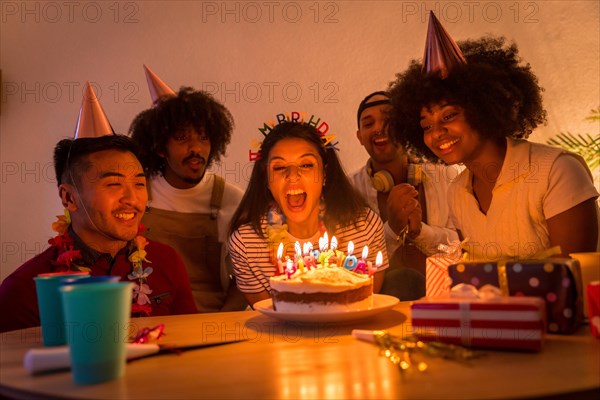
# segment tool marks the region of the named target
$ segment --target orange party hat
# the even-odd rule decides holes
[[[153,104],[157,102],[162,96],[176,96],[176,93],[166,84],[149,68],[145,65],[143,65],[145,72],[146,78]]]
[[[424,56],[423,57],[423,70],[428,73],[439,72],[442,78],[446,78],[450,70],[459,65],[465,64],[466,61],[461,51],[455,42],[441,24],[432,11],[430,11],[430,15],[427,34]]]
[[[90,83],[87,82],[85,92],[79,113],[74,136],[75,139],[87,137],[99,137],[101,136],[115,134],[113,129]]]

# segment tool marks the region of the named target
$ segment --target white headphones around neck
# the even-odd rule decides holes
[[[381,170],[374,173],[371,166],[371,162],[370,159],[367,163],[367,172],[370,177],[373,187],[379,192],[386,193],[390,191],[394,185],[394,181],[393,177],[389,172],[385,170]]]
[[[373,174],[370,158],[366,166],[369,177],[373,186],[378,192],[387,193],[395,186],[394,179],[390,172],[383,170],[378,171]],[[416,164],[408,163],[407,183],[408,183],[414,186],[421,184],[426,178],[422,171],[422,167],[420,164]]]

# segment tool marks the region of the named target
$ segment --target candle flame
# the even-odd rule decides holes
[[[328,250],[327,249],[329,246],[329,240],[327,232],[325,232],[323,237],[324,239],[324,243],[325,247],[324,250]]]
[[[368,255],[368,246],[364,246],[363,249],[362,254],[362,258],[363,260],[367,259]]]
[[[326,242],[324,238],[322,237],[320,237],[319,240],[319,249],[322,253],[323,252],[326,250]]]
[[[338,245],[337,239],[334,235],[331,240],[330,248],[335,251],[336,250]]]
[[[310,244],[309,242],[305,242],[303,245],[303,253],[306,257],[307,256],[310,250],[309,249],[309,244]]]
[[[376,260],[375,264],[378,269],[382,264],[383,260],[383,256],[381,251],[380,251],[377,253]]]
[[[302,255],[300,243],[297,241],[296,240],[295,247],[295,251],[297,256],[301,256]]]
[[[283,254],[283,247],[284,249],[283,243],[280,243],[278,248],[277,255],[277,259],[281,259]]]
[[[352,255],[354,250],[354,245],[352,241],[349,241],[348,246],[348,256]]]

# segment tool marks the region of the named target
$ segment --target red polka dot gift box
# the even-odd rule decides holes
[[[460,283],[470,284],[479,289],[485,285],[492,285],[500,288],[503,295],[508,296],[530,296],[539,297],[545,300],[548,326],[548,332],[566,334],[575,332],[581,324],[583,315],[583,294],[581,282],[579,264],[577,260],[564,258],[550,258],[542,260],[529,260],[485,262],[462,262],[448,266],[448,273],[451,280],[451,287]]]

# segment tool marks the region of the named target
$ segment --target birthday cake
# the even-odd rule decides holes
[[[292,275],[278,275],[270,278],[274,310],[284,312],[298,313],[315,312],[345,312],[372,308],[372,298],[373,288],[372,279],[369,275],[356,273],[337,266],[319,267],[306,270],[296,270]]]

